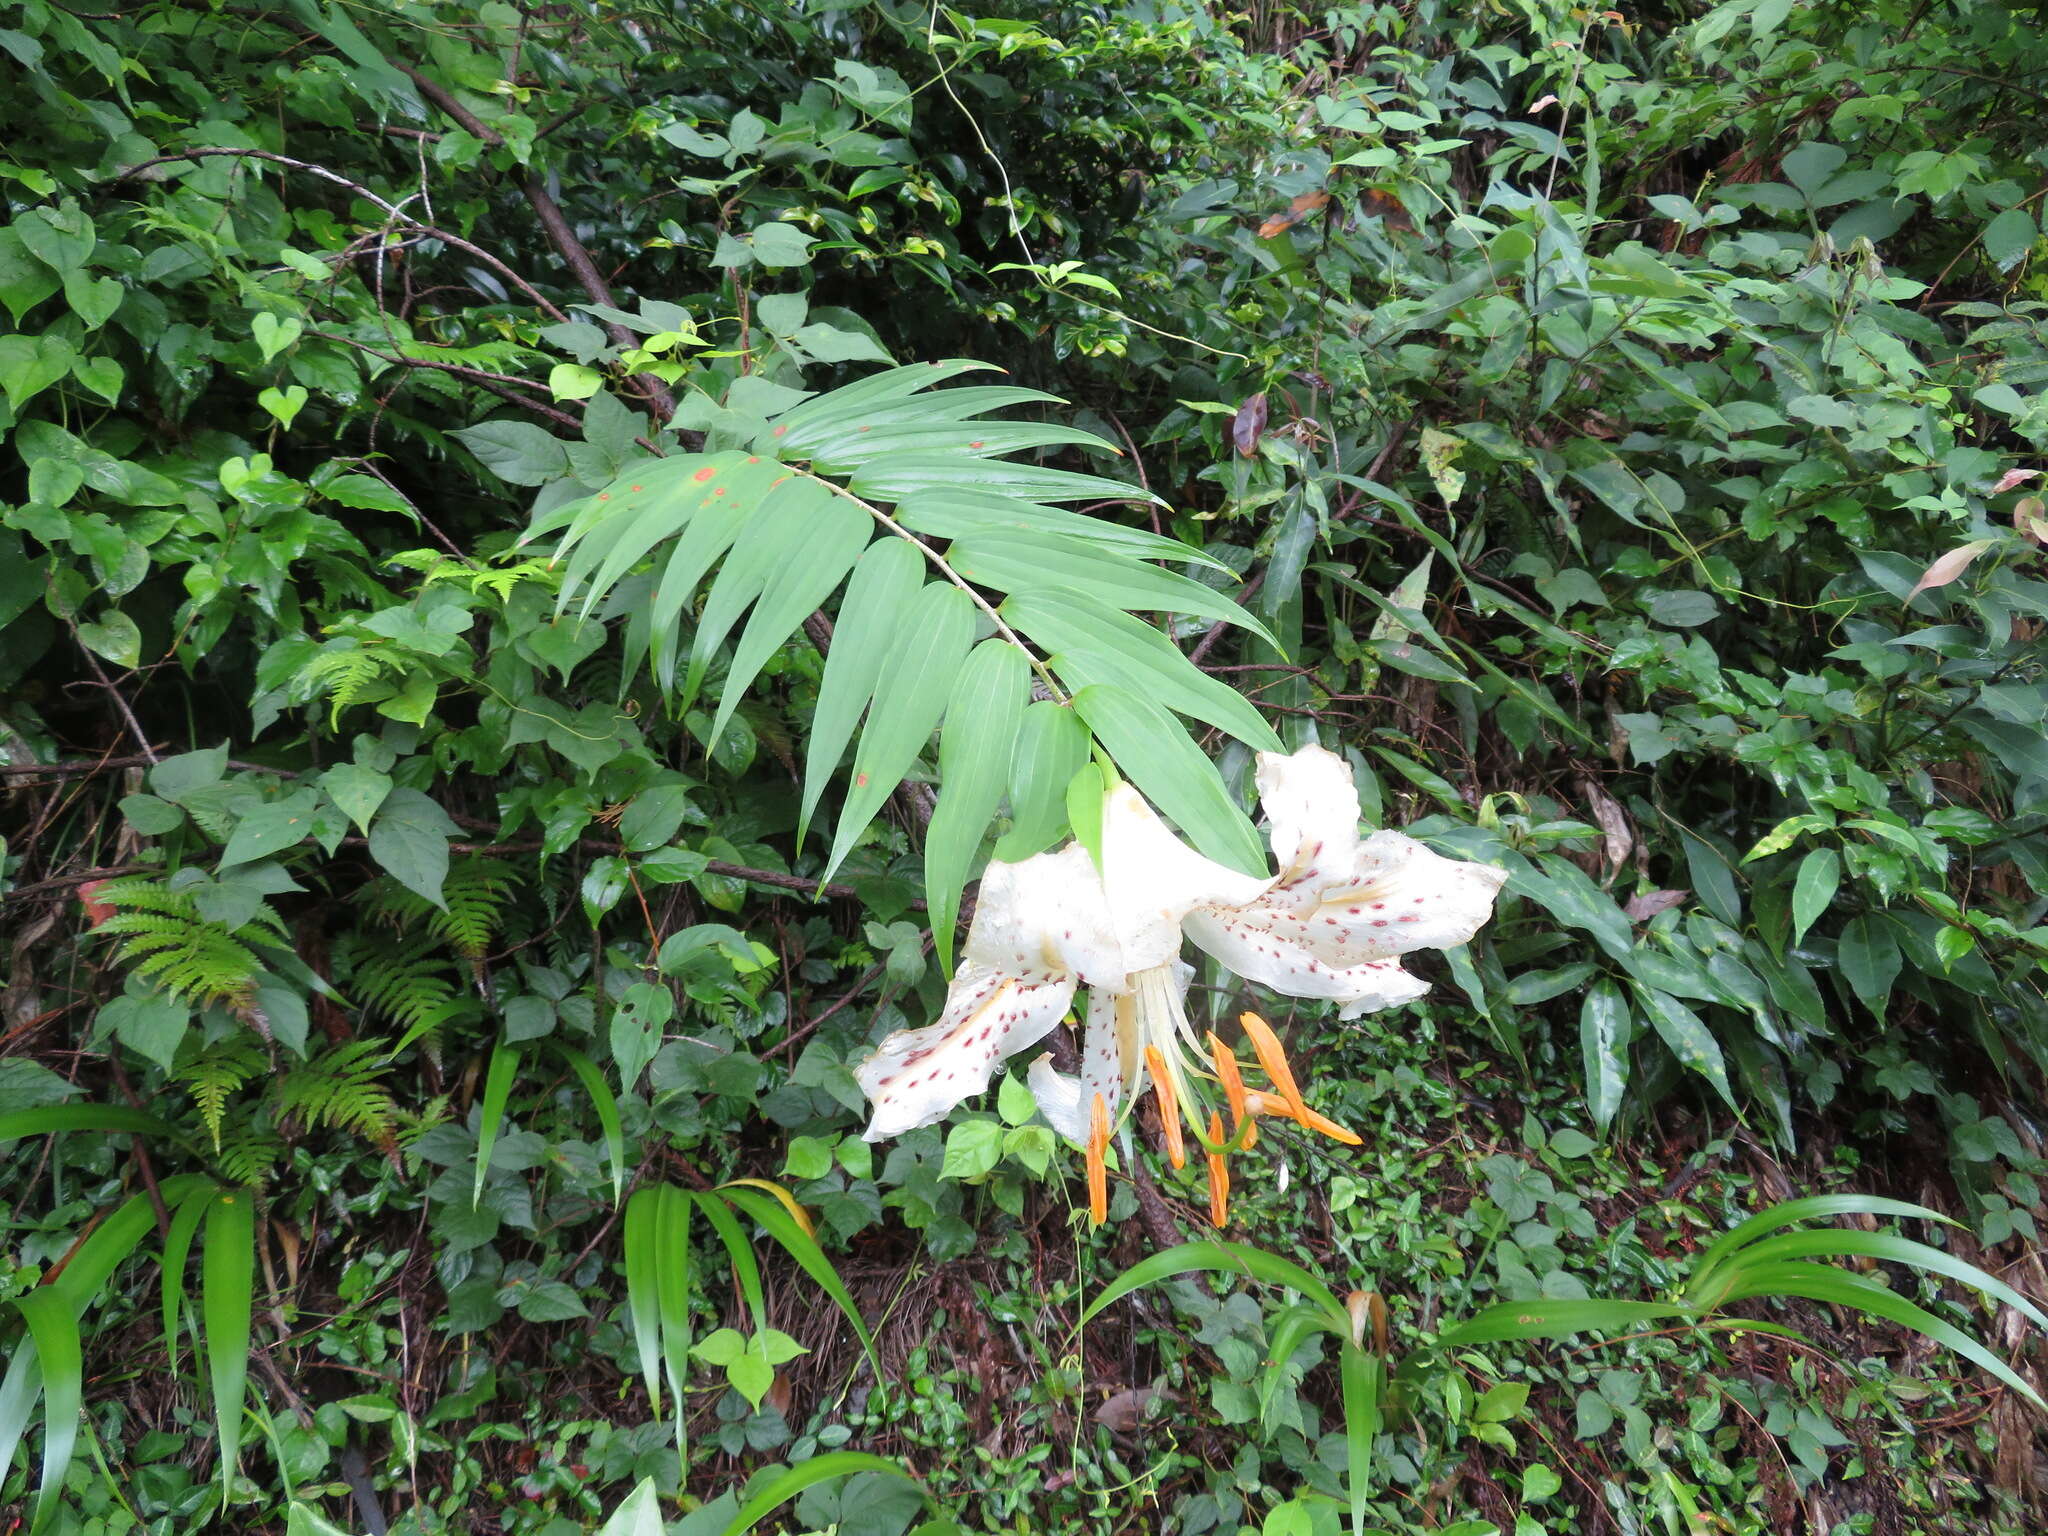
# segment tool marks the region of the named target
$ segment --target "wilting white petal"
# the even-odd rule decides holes
[[[864,1138],[873,1141],[935,1123],[965,1098],[984,1092],[997,1063],[1041,1040],[1064,1017],[1076,985],[1071,975],[1032,982],[969,962],[955,974],[944,1013],[932,1026],[892,1033],[854,1069],[855,1078],[875,1108]]]
[[[1281,887],[1312,886],[1350,874],[1355,855],[1360,807],[1351,766],[1343,757],[1318,746],[1307,746],[1292,754],[1260,753],[1257,759],[1256,777]]]
[[[1040,854],[1019,862],[989,861],[979,887],[973,921],[963,953],[963,963],[1031,981],[1062,975],[1119,987],[1127,971],[1101,879],[1084,847],[1071,843],[1059,851]]]
[[[1105,799],[1102,823],[1103,885],[1121,943],[1126,975],[1165,965],[1180,954],[1180,923],[1191,909],[1206,905],[1237,906],[1257,899],[1272,882],[1262,877],[1248,876],[1201,856],[1175,836],[1130,785],[1120,783]]]
[[[1050,1054],[1041,1055],[1029,1065],[1027,1080],[1041,1113],[1054,1130],[1073,1142],[1087,1142],[1094,1095],[1100,1092],[1113,1119],[1116,1115],[1140,1054],[1136,1041],[1136,1014],[1134,996],[1099,988],[1091,990],[1081,1075],[1075,1078],[1055,1071]]]

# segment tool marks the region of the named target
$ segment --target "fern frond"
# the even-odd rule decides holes
[[[472,856],[453,863],[442,885],[445,909],[433,906],[418,894],[388,878],[372,883],[363,898],[371,913],[403,931],[421,926],[473,963],[487,953],[504,926],[509,896],[518,879],[511,865],[489,857]]]
[[[379,652],[343,642],[334,649],[325,651],[308,662],[297,674],[294,691],[300,698],[311,698],[325,692],[330,700],[330,728],[337,726],[340,714],[360,699],[377,683],[404,670],[403,661],[388,660]]]
[[[222,1176],[234,1184],[256,1186],[265,1183],[284,1152],[284,1143],[272,1134],[245,1131],[217,1145],[216,1160]]]
[[[116,956],[181,1000],[200,1005],[216,1002],[242,1015],[254,995],[257,979],[264,968],[254,950],[237,935],[254,927],[282,937],[285,929],[275,910],[263,903],[249,923],[236,931],[200,915],[190,893],[172,890],[158,881],[131,877],[108,882],[98,890],[97,900],[118,910],[94,930],[119,941]]]
[[[381,1079],[390,1071],[383,1042],[358,1039],[341,1044],[286,1072],[278,1081],[276,1100],[280,1116],[294,1116],[308,1129],[328,1128],[349,1132],[384,1146],[392,1141],[397,1121],[397,1107]]]
[[[173,1079],[189,1090],[217,1152],[221,1148],[223,1127],[229,1096],[269,1068],[268,1056],[257,1041],[246,1034],[233,1034],[213,1043],[173,1074]]]

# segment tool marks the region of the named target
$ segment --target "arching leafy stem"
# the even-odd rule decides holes
[[[1231,734],[1256,749],[1279,750],[1276,734],[1241,695],[1198,669],[1146,614],[1180,614],[1240,624],[1272,639],[1254,616],[1215,588],[1171,566],[1222,566],[1183,542],[1067,510],[1065,503],[1158,500],[1121,481],[1011,459],[1030,448],[1117,449],[1069,426],[984,419],[990,411],[1054,398],[1017,386],[933,387],[991,365],[959,360],[890,369],[764,419],[723,412],[704,451],[640,459],[596,493],[543,501],[521,543],[552,537],[561,579],[558,607],[623,620],[626,645],[678,709],[693,703],[722,648],[730,647],[710,741],[715,742],[769,659],[837,596],[836,616],[807,747],[799,842],[850,744],[851,777],[829,848],[829,878],[938,734],[942,790],[926,836],[927,901],[943,959],[974,854],[1005,803],[1011,812],[1004,857],[1021,857],[1057,842],[1068,830],[1069,785],[1096,752],[1134,782],[1208,855],[1250,871],[1264,867],[1259,839],[1181,717]]]

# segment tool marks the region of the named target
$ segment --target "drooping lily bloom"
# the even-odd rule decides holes
[[[1100,869],[1078,843],[1019,862],[988,864],[962,960],[937,1023],[888,1036],[854,1074],[874,1106],[869,1141],[934,1123],[964,1099],[984,1091],[997,1063],[1041,1041],[1064,1017],[1078,985],[1090,988],[1081,1076],[1063,1076],[1041,1055],[1028,1074],[1039,1108],[1054,1129],[1087,1147],[1092,1215],[1103,1220],[1106,1198],[1103,1162],[1109,1135],[1143,1074],[1153,1082],[1173,1166],[1185,1162],[1184,1120],[1208,1155],[1213,1220],[1222,1225],[1228,1177],[1222,1156],[1255,1139],[1254,1117],[1274,1113],[1351,1143],[1358,1138],[1307,1107],[1272,1029],[1253,1013],[1241,1020],[1271,1088],[1248,1091],[1236,1059],[1213,1032],[1198,1040],[1184,1005],[1192,970],[1179,959],[1183,934],[1241,976],[1287,995],[1336,1000],[1345,1018],[1415,999],[1427,988],[1398,966],[1402,953],[1466,943],[1490,915],[1502,870],[1443,858],[1398,832],[1358,835],[1359,806],[1348,763],[1320,747],[1259,755],[1257,777],[1280,873],[1270,879],[1247,876],[1204,858],[1183,844],[1127,784],[1104,798]],[[1232,1114],[1229,1137],[1194,1089],[1201,1079],[1219,1084]]]

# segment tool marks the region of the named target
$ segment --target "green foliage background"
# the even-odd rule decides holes
[[[1341,1388],[1265,1286],[1179,1280],[1075,1327],[1108,1276],[1199,1225],[1202,1193],[1141,1153],[1102,1233],[1075,1224],[1069,1158],[1014,1084],[940,1126],[870,1148],[848,1066],[884,1031],[934,1016],[961,882],[999,838],[1016,854],[1065,835],[1065,802],[1007,760],[991,678],[1060,763],[1095,741],[1208,847],[1242,846],[1252,750],[1317,739],[1352,756],[1371,817],[1511,871],[1498,916],[1416,1009],[1340,1027],[1302,1009],[1291,1029],[1323,1107],[1367,1134],[1356,1155],[1270,1138],[1289,1178],[1248,1159],[1232,1234],[1387,1301],[1399,1351],[1477,1306],[1670,1291],[1711,1236],[1772,1199],[1857,1188],[1949,1212],[1945,1249],[2038,1298],[2048,828],[2042,232],[2048,46],[2028,5],[1409,6],[995,5],[141,5],[110,15],[21,0],[0,11],[0,309],[1,1131],[71,1130],[14,1144],[0,1272],[13,1363],[83,1334],[78,1453],[0,1383],[0,1432],[27,1435],[0,1501],[68,1532],[279,1530],[293,1498],[347,1529],[585,1531],[649,1476],[691,1536],[721,1529],[779,1465],[849,1449],[908,1463],[930,1499],[883,1479],[820,1482],[772,1517],[791,1530],[1333,1532],[1345,1517]],[[1696,1333],[1448,1352],[1382,1426],[1372,1521],[1398,1533],[2038,1530],[2038,1423],[2017,1393],[1900,1333],[1809,1302],[1762,1310],[1826,1346]],[[930,538],[929,623],[841,606],[783,625],[751,678],[686,608],[667,637],[695,663],[665,687],[633,573],[585,606],[529,529],[645,479],[656,455],[772,451],[836,390],[950,357],[997,362],[1023,391],[966,427],[934,405],[982,376],[903,398],[887,449],[814,433],[792,465]],[[931,505],[964,464],[1071,513],[1023,576]],[[673,1401],[655,1404],[620,1196],[667,1183],[702,1262],[654,1276]],[[827,655],[892,676],[948,625],[926,705],[878,692],[848,769],[811,746],[840,702]],[[2035,1380],[2019,1311],[1873,1267]],[[807,1251],[761,1192],[708,1193],[735,1176],[779,1181],[818,1221]],[[819,1298],[814,1251],[874,1348]]]

